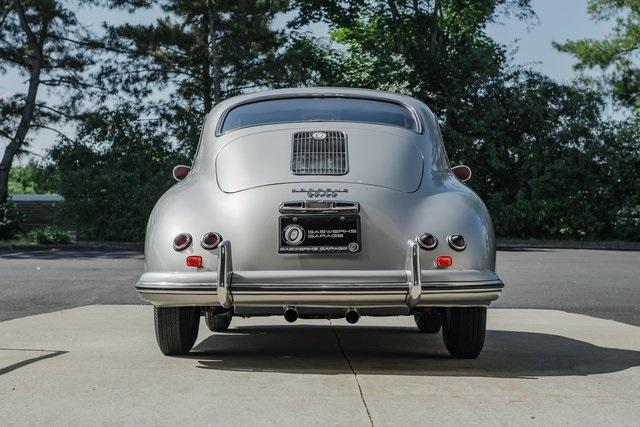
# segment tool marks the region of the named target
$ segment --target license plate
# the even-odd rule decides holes
[[[360,219],[358,215],[312,215],[304,216],[280,216],[279,221],[279,253],[355,253],[361,251],[360,224]]]

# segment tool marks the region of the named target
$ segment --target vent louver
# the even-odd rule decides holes
[[[349,171],[347,151],[347,139],[345,133],[338,131],[303,131],[294,134],[292,144],[291,170],[294,175],[344,175]]]

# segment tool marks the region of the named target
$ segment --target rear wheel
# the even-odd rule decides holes
[[[154,318],[156,337],[158,345],[162,353],[166,355],[183,355],[189,353],[196,340],[198,332],[200,317],[200,307],[154,307]]]
[[[216,332],[226,331],[229,327],[232,320],[232,316],[231,312],[216,314],[206,310],[205,315],[205,320],[208,327],[211,331]]]
[[[453,307],[444,310],[443,327],[443,336],[445,345],[451,356],[455,358],[464,359],[472,359],[478,357],[483,347],[486,333],[486,315],[487,311],[486,307]]]
[[[425,333],[434,334],[440,331],[442,322],[441,321],[440,314],[433,310],[428,312],[419,312],[414,314],[414,319],[417,326],[421,333]]]

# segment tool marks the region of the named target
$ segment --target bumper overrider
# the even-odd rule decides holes
[[[157,306],[181,306],[264,307],[287,306],[318,307],[356,307],[360,308],[391,307],[411,308],[425,306],[487,306],[498,298],[504,285],[493,271],[469,270],[421,270],[420,250],[416,242],[408,242],[406,269],[402,270],[262,271],[233,271],[230,241],[224,241],[219,246],[217,271],[171,272],[147,272],[142,275],[136,286],[139,297]]]

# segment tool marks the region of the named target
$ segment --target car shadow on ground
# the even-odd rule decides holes
[[[197,361],[197,368],[227,371],[270,372],[331,375],[351,373],[345,354],[358,374],[379,375],[446,376],[515,378],[534,378],[550,376],[580,376],[616,372],[640,365],[640,352],[602,347],[578,340],[556,335],[539,333],[489,330],[483,352],[477,360],[457,360],[449,358],[442,342],[441,334],[431,335],[421,334],[415,328],[393,327],[355,327],[335,326],[290,326],[244,327],[213,334],[199,343],[188,357]]]

